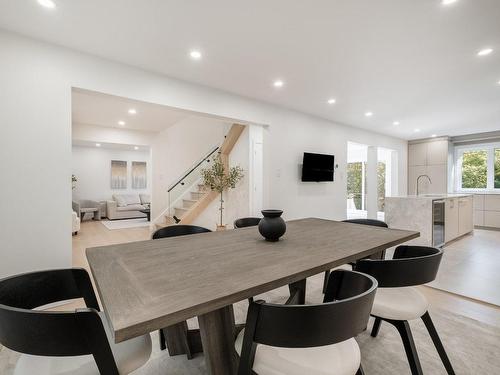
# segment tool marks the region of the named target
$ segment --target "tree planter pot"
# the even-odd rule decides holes
[[[286,223],[281,216],[284,211],[280,210],[268,209],[270,210],[261,210],[263,216],[265,216],[261,220],[258,227],[260,233],[267,241],[274,242],[279,241],[279,238],[285,234],[286,230]]]

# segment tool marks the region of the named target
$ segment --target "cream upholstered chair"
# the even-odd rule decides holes
[[[89,276],[84,269],[61,269],[56,270],[27,273],[0,280],[0,344],[22,354],[16,364],[14,375],[65,375],[69,374],[82,375],[122,375],[131,373],[145,364],[151,355],[152,346],[150,334],[115,344],[105,316],[99,309]],[[87,308],[78,309],[73,311],[41,311],[33,309],[41,306],[75,298],[84,298]]]
[[[297,297],[292,295],[286,305],[269,304],[262,301],[250,302],[245,329],[238,335],[235,344],[236,351],[240,356],[238,375],[249,375],[253,374],[264,375],[321,375],[325,374],[346,375],[363,375],[360,348],[354,338],[366,328],[378,284],[374,278],[358,272],[337,269],[330,274],[324,299],[324,303],[311,305],[295,305]]]
[[[425,284],[434,280],[437,274],[443,251],[437,248],[418,246],[408,246],[404,245],[396,248],[393,259],[381,260],[363,259],[356,262],[355,270],[368,274],[376,278],[379,284],[371,314],[375,319],[371,335],[377,337],[382,321],[388,322],[396,328],[401,336],[412,374],[417,375],[423,374],[410,327],[409,322],[421,318],[426,327],[436,348],[446,370],[449,375],[455,375],[453,368],[428,311],[429,304],[426,298],[415,286]]]

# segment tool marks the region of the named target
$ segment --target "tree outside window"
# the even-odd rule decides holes
[[[462,188],[467,189],[483,189],[487,188],[488,171],[487,170],[487,150],[479,150],[477,151],[469,151],[463,153],[462,162]]]
[[[494,188],[500,188],[500,149],[495,149],[494,156]]]

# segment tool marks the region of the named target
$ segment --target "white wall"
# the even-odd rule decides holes
[[[153,185],[152,196],[152,218],[155,219],[168,207],[168,189],[174,183],[214,148],[222,143],[225,135],[230,128],[230,124],[222,121],[208,118],[189,117],[178,122],[156,135],[152,144]]]
[[[264,133],[264,206],[284,209],[286,218],[312,216],[342,218],[345,214],[345,165],[348,140],[397,150],[400,156],[400,191],[406,191],[407,150],[405,141],[354,128],[339,125],[314,117],[205,87],[149,73],[145,71],[0,31],[0,103],[2,103],[0,149],[2,210],[8,214],[2,215],[0,224],[2,261],[0,265],[0,276],[35,269],[71,266],[71,181],[71,86],[233,119],[245,122],[270,125]],[[335,153],[339,168],[335,183],[323,184],[300,183],[298,167],[304,151]],[[26,230],[30,230],[30,236],[25,235]],[[43,211],[44,220],[39,219]]]
[[[92,147],[87,147],[73,146],[72,151],[72,172],[77,177],[78,181],[76,187],[73,191],[73,199],[107,200],[111,199],[114,193],[122,194],[126,193],[137,194],[145,193],[150,194],[152,178],[150,155],[149,151],[122,150]],[[110,188],[110,178],[111,160],[120,160],[128,162],[128,170],[127,189],[119,189],[115,190]],[[132,189],[131,182],[131,171],[132,161],[140,161],[147,162],[147,183],[148,185],[146,189]]]

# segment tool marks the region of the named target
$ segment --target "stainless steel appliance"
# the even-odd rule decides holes
[[[442,247],[445,243],[445,200],[433,200],[433,234],[432,239],[434,247]]]

